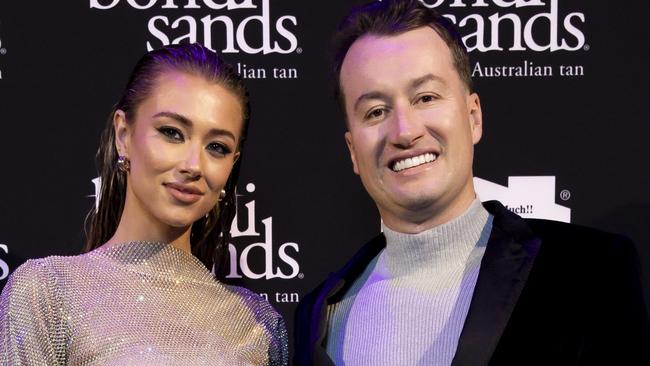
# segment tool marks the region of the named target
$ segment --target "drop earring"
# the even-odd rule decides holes
[[[119,171],[126,173],[130,170],[130,161],[127,157],[123,155],[119,155],[117,160],[117,164],[116,164]]]

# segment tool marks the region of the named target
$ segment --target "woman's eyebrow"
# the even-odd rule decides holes
[[[172,119],[184,125],[186,128],[191,129],[194,124],[191,119],[178,113],[174,112],[166,111],[156,113],[153,117],[155,118],[158,117],[164,117]],[[237,141],[234,133],[228,130],[219,128],[211,128],[208,132],[209,135],[216,136],[225,136],[230,137],[233,141]]]

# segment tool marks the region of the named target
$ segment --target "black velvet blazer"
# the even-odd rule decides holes
[[[494,216],[493,227],[482,262],[477,282],[452,365],[650,365],[650,324],[643,298],[638,261],[633,243],[627,238],[576,225],[536,219],[523,219],[507,210],[498,201],[484,202],[485,208]],[[327,305],[339,301],[367,265],[385,246],[385,236],[379,235],[368,243],[340,270],[330,274],[328,278],[301,301],[296,312],[294,365],[334,365],[325,350]]]

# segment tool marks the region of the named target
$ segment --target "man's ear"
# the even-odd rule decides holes
[[[477,93],[471,93],[467,98],[467,106],[469,113],[469,118],[470,128],[472,139],[473,145],[479,142],[482,136],[482,128],[483,124],[482,117],[482,111],[479,97]]]
[[[129,149],[131,136],[132,132],[131,130],[132,126],[128,124],[126,119],[125,112],[119,109],[114,112],[113,118],[113,125],[115,136],[115,146],[119,155],[129,157]]]
[[[352,163],[354,172],[358,175],[359,175],[359,171],[356,159],[351,133],[348,130],[345,134],[345,139],[350,155],[350,156]]]

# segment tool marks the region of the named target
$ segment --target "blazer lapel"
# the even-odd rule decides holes
[[[327,330],[327,321],[326,317],[327,307],[327,298],[338,292],[344,286],[345,281],[334,273],[330,273],[323,286],[323,290],[318,295],[315,302],[315,308],[312,312],[310,322],[310,328],[316,330],[310,334],[311,339],[309,343],[313,348],[313,365],[334,365],[330,358],[328,357],[324,346]]]
[[[385,239],[382,233],[363,246],[347,264],[342,269],[335,273],[330,273],[315,301],[310,321],[310,328],[317,331],[310,333],[311,338],[309,343],[313,348],[313,365],[335,365],[326,353],[325,343],[327,332],[327,306],[340,300],[372,259],[386,246]]]
[[[474,293],[452,365],[456,366],[467,365],[487,365],[509,320],[516,303],[526,282],[541,243],[532,233],[524,220],[510,212],[497,202],[485,202],[485,208],[494,215],[493,227],[482,262]]]

